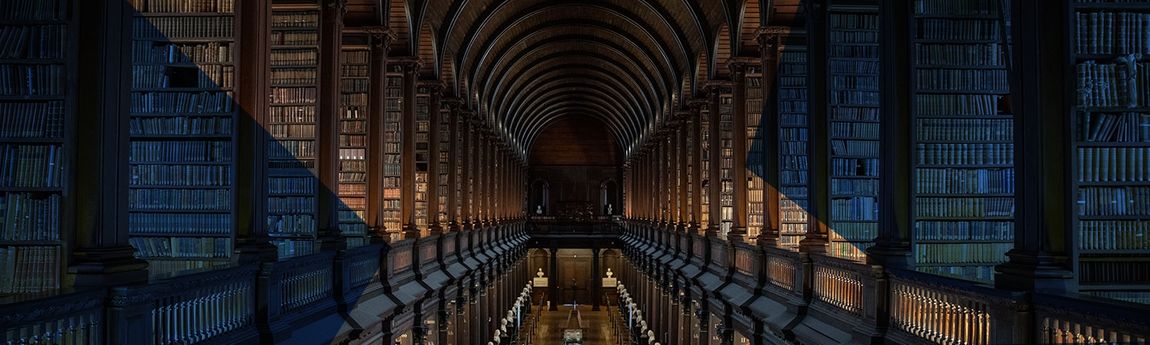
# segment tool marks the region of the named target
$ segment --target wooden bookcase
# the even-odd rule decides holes
[[[808,213],[809,201],[809,180],[808,143],[809,123],[807,93],[807,54],[805,46],[794,44],[787,44],[779,46],[778,90],[778,139],[780,143],[779,167],[780,171],[779,201],[780,229],[779,246],[797,250],[800,241],[809,230],[811,220]]]
[[[8,40],[0,40],[0,79],[0,170],[0,295],[38,293],[61,288],[62,269],[66,258],[69,223],[65,198],[72,184],[65,176],[70,173],[74,125],[76,113],[73,81],[75,77],[75,26],[72,1],[41,1],[23,0],[0,3],[0,35]]]
[[[384,225],[392,240],[400,240],[403,223],[401,212],[402,145],[403,97],[403,79],[402,66],[392,63],[386,76],[386,81],[384,119],[384,160],[383,211]]]
[[[370,152],[368,148],[368,128],[374,114],[368,106],[370,85],[371,53],[367,35],[359,34],[345,34],[341,57],[340,114],[339,196],[341,201],[339,207],[340,235],[344,237],[349,247],[357,247],[366,244],[367,228],[365,221],[367,205],[367,195],[369,188],[367,181],[368,156]]]
[[[316,174],[318,145],[316,138],[318,122],[319,25],[320,9],[315,3],[276,3],[272,4],[271,33],[271,100],[268,125],[269,136],[268,159],[269,168],[268,187],[268,231],[283,258],[310,254],[316,251],[317,222],[316,217],[319,188]]]
[[[1150,27],[1150,3],[1139,1],[1096,0],[1072,2],[1071,19],[1075,23],[1070,44],[1076,69],[1075,85],[1078,92],[1071,124],[1076,157],[1072,158],[1077,206],[1074,226],[1077,232],[1078,276],[1081,290],[1092,295],[1150,304],[1150,273],[1145,269],[1150,263],[1150,65],[1146,57],[1150,52],[1150,38],[1143,36]]]
[[[163,274],[192,269],[210,268],[229,262],[233,251],[235,145],[233,136],[236,112],[234,105],[236,27],[235,0],[216,0],[196,3],[155,0],[133,1],[135,9],[132,55],[131,134],[129,208],[129,241],[135,247],[137,257],[148,260],[150,274]]]
[[[829,8],[828,17],[829,47],[828,51],[829,125],[830,204],[828,253],[833,256],[855,260],[865,260],[865,250],[873,244],[878,228],[879,132],[879,85],[878,36],[879,19],[876,6],[834,5]]]
[[[748,241],[758,238],[762,232],[765,223],[764,206],[764,195],[766,188],[764,179],[766,166],[763,152],[766,138],[765,128],[771,127],[763,123],[764,91],[762,87],[763,77],[762,67],[756,64],[749,64],[745,67],[744,86],[744,101],[746,141],[746,151],[745,169],[747,169],[747,181],[743,187],[747,188],[747,198],[746,202],[747,214],[746,224]]]
[[[913,164],[914,194],[913,203],[915,224],[913,237],[916,266],[920,271],[979,281],[992,281],[994,266],[1005,261],[1004,253],[1013,247],[1014,220],[1014,166],[1013,117],[1005,102],[1010,90],[1007,79],[1006,0],[962,1],[916,0],[912,36],[913,64],[912,73],[915,158]]]

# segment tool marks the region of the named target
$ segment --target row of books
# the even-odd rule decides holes
[[[831,163],[831,174],[834,176],[844,176],[853,177],[858,176],[879,177],[879,160],[876,158],[832,158]],[[877,151],[876,153],[871,156],[877,156]]]
[[[63,175],[64,149],[59,145],[20,145],[0,144],[0,187],[57,188],[62,186]]]
[[[131,213],[129,217],[129,235],[154,234],[185,235],[197,234],[202,235],[223,235],[230,234],[232,229],[232,216],[228,213]]]
[[[1083,216],[1139,216],[1150,217],[1150,187],[1093,187],[1079,189],[1078,215]]]
[[[915,201],[915,212],[917,217],[924,218],[949,218],[956,219],[983,217],[1014,217],[1014,198],[1004,197],[918,197]]]
[[[302,138],[314,138],[316,135],[316,125],[312,124],[272,124],[268,126],[269,133],[273,138],[282,139],[289,139],[293,138],[297,139]]]
[[[1150,220],[1131,221],[1115,220],[1106,221],[1080,221],[1078,225],[1078,244],[1080,249],[1087,250],[1150,250]]]
[[[314,123],[316,120],[316,108],[311,106],[276,106],[270,108],[268,113],[269,117],[269,122],[274,123]],[[276,89],[279,90],[298,90],[296,89]]]
[[[142,12],[173,13],[231,13],[235,12],[235,0],[132,0],[132,4],[137,11]]]
[[[921,168],[915,170],[915,192],[921,194],[1009,194],[1014,192],[1014,169],[1010,168],[996,169],[973,169],[941,168],[937,169]]]
[[[949,16],[953,17],[974,16],[999,15],[999,9],[1002,4],[1001,0],[969,0],[959,1],[939,0],[915,1],[914,7],[916,15],[925,16]]]
[[[175,210],[198,211],[228,211],[232,204],[232,194],[230,190],[222,189],[131,189],[128,198],[129,207],[135,210]]]
[[[271,101],[272,105],[281,104],[313,103],[317,101],[318,91],[316,87],[284,87],[278,86],[271,89]],[[273,115],[278,107],[273,107]],[[302,112],[307,112],[301,108],[298,108]]]
[[[234,43],[226,41],[174,43],[147,41],[133,41],[132,61],[136,65],[167,64],[205,64],[228,63],[233,62]]]
[[[284,212],[274,212],[269,209],[268,224],[268,233],[273,234],[300,235],[314,235],[316,232],[317,223],[313,215],[309,214],[281,214]]]
[[[836,257],[854,260],[862,260],[866,258],[866,249],[873,245],[873,242],[867,242],[856,241],[852,242],[833,242],[828,245],[828,254]]]
[[[857,105],[877,105],[880,98],[878,91],[858,90],[836,90],[829,93],[830,102],[834,104]]]
[[[917,117],[951,117],[999,115],[999,104],[1004,96],[998,95],[943,94],[915,94],[914,99],[914,112]]]
[[[69,6],[72,2],[61,1],[21,0],[7,0],[0,5],[0,20],[59,20],[66,19],[71,11]]]
[[[1108,113],[1080,112],[1078,117],[1079,121],[1079,140],[1089,142],[1135,142],[1150,143],[1150,113]]]
[[[269,212],[280,214],[307,213],[315,212],[316,206],[316,198],[311,196],[295,197],[273,196],[268,197],[268,206]]]
[[[980,141],[999,142],[1007,142],[1013,139],[1013,121],[1009,119],[951,119],[925,118],[916,120],[916,138],[918,142],[945,141],[963,141],[976,142]]]
[[[367,65],[342,65],[341,68],[341,77],[352,78],[368,78],[371,68]]]
[[[1085,261],[1079,261],[1079,284],[1125,284],[1150,282],[1150,270],[1146,270],[1146,265],[1145,261],[1116,258],[1116,261],[1089,262]]]
[[[915,78],[917,87],[925,90],[938,91],[983,92],[995,92],[1006,93],[1009,88],[1006,69],[920,69],[915,71]]]
[[[277,240],[272,242],[277,248],[277,253],[280,259],[301,256],[311,254],[316,252],[315,242],[310,240]]]
[[[1079,147],[1077,151],[1078,165],[1077,174],[1079,182],[1150,182],[1150,147]]]
[[[234,125],[231,117],[196,117],[178,116],[176,117],[133,117],[130,122],[130,134],[134,136],[162,136],[213,135],[230,136]]]
[[[829,112],[832,120],[845,121],[878,121],[879,113],[879,109],[875,107],[832,107]]]
[[[958,277],[971,280],[982,281],[991,281],[995,274],[995,264],[976,265],[965,264],[954,266],[918,266],[915,270],[930,274]]]
[[[153,114],[214,114],[229,113],[233,111],[234,95],[231,91],[205,91],[201,92],[132,92],[131,97],[131,106],[130,110],[134,115]]]
[[[878,30],[880,22],[878,17],[872,13],[848,14],[850,13],[834,13],[828,17],[829,28],[833,31],[840,30],[861,30],[865,31],[874,30]],[[877,42],[877,38],[874,39],[867,42]]]
[[[6,193],[0,195],[0,241],[54,241],[60,239],[60,218],[61,198],[59,194],[40,195],[28,193]]]
[[[1150,37],[1150,13],[1095,11],[1076,11],[1075,16],[1076,22],[1075,31],[1075,53],[1080,54],[1150,54],[1150,44],[1146,44]]]
[[[359,147],[363,147],[367,146],[368,142],[368,137],[365,135],[340,135],[340,145],[343,146]]]
[[[45,102],[28,102],[0,103],[0,138],[62,138],[64,130],[64,105],[62,101],[49,101]]]
[[[60,249],[56,246],[14,246],[12,247],[0,247],[0,295],[32,293],[60,288]]]
[[[927,264],[941,263],[946,264],[957,262],[966,263],[996,263],[1004,261],[1004,253],[1013,248],[1014,243],[933,243],[929,244],[915,244],[915,255],[919,264]]]
[[[231,167],[226,165],[179,165],[157,164],[134,164],[130,165],[131,186],[201,187],[213,186],[224,187],[229,186],[233,178],[233,172]]]
[[[877,179],[846,179],[831,177],[830,192],[833,195],[857,195],[861,194],[872,195],[877,194],[879,188]]]
[[[269,37],[269,43],[274,46],[314,46],[319,46],[319,38],[317,32],[299,31],[273,31]],[[295,47],[273,47],[278,52],[288,48],[292,49],[299,49]]]
[[[316,84],[318,81],[318,70],[314,67],[305,67],[301,68],[273,68],[271,75],[271,83],[277,86],[303,86]]]
[[[219,163],[232,161],[233,145],[227,141],[133,141],[130,145],[129,159],[134,162],[145,163],[180,162],[195,163],[212,162]]]
[[[879,52],[877,45],[832,45],[828,47],[828,56],[834,57],[867,56],[877,56]]]
[[[782,164],[779,169],[793,169],[789,171],[780,171],[780,180],[781,184],[794,186],[797,185],[806,185],[809,177],[807,173],[803,170],[792,170],[795,169],[805,169],[806,165],[804,162],[801,168],[795,168],[794,165]],[[805,162],[806,157],[789,157],[792,158],[801,158]],[[793,160],[785,160],[784,163],[791,163]]]
[[[832,88],[839,89],[858,89],[870,91],[876,91],[876,85],[878,84],[879,80],[877,75],[845,73],[835,74],[829,76],[829,84]]]
[[[832,198],[830,214],[833,221],[877,221],[878,217],[877,198],[873,196],[856,196],[844,199],[836,198]]]
[[[176,237],[161,238],[149,237],[131,237],[128,242],[135,248],[136,256],[152,258],[158,257],[185,258],[230,258],[233,250],[231,238],[210,238]]]
[[[1007,221],[981,221],[973,220],[971,221],[917,221],[914,226],[914,239],[922,241],[1013,241],[1014,223]]]
[[[833,240],[840,241],[844,240],[849,241],[873,241],[877,235],[877,223],[871,222],[846,222],[832,221],[830,225],[830,235]]]
[[[878,35],[878,30],[868,31],[842,31],[834,30],[829,33],[829,38],[832,44],[841,43],[872,43],[877,41]]]
[[[222,65],[205,65],[194,68],[181,67],[177,68],[159,65],[137,65],[132,68],[133,77],[132,87],[138,89],[190,88],[217,89],[229,89],[234,87],[235,67]]]
[[[268,143],[268,158],[274,160],[315,159],[317,151],[316,142],[312,140],[301,141],[297,140],[273,140]]]
[[[65,66],[58,64],[10,65],[0,65],[0,96],[62,96],[67,83],[65,76]]]
[[[345,79],[341,81],[341,92],[348,93],[363,93],[369,91],[370,84],[370,80],[366,79]]]
[[[174,41],[188,39],[219,38],[234,37],[235,25],[233,16],[202,16],[188,17],[174,16],[172,17],[139,17],[135,19],[133,29],[133,38],[139,40]]]
[[[341,160],[365,160],[367,157],[367,149],[355,149],[341,148],[339,151],[339,156]]]
[[[314,28],[318,26],[319,22],[319,15],[317,11],[312,11],[290,12],[282,11],[284,12],[274,12],[272,16],[271,23],[273,29],[288,28]]]
[[[10,25],[0,26],[0,58],[5,59],[60,59],[64,57],[66,44],[66,33],[67,27],[62,25],[24,25],[20,26]]]
[[[1137,57],[1130,55],[1119,57],[1111,64],[1088,61],[1076,64],[1076,83],[1078,92],[1077,105],[1084,107],[1144,107],[1150,105],[1150,65],[1143,63],[1136,63]]]
[[[879,142],[874,140],[831,140],[831,154],[835,155],[861,157],[877,157],[880,151]]]
[[[289,50],[281,49],[276,49],[270,56],[270,61],[274,66],[295,65],[314,65],[318,64],[319,58],[318,51],[314,49],[293,49]]]
[[[998,66],[1005,67],[1005,54],[1002,45],[994,43],[976,44],[934,43],[918,43],[915,50],[914,59],[916,65],[945,66],[955,68],[962,68],[962,66]]]
[[[984,41],[997,40],[1001,38],[1002,30],[1001,23],[996,19],[954,18],[920,18],[917,22],[915,37],[924,40],[963,41]]]
[[[880,135],[880,126],[876,123],[869,123],[831,122],[830,134],[832,137],[843,138],[870,138],[877,139]]]
[[[269,177],[267,182],[269,191],[272,195],[281,194],[312,194],[316,192],[317,178],[308,176],[310,177]]]
[[[1014,154],[1014,145],[1006,143],[960,143],[952,144],[920,143],[916,146],[916,163],[924,165],[1008,165],[1013,164]]]

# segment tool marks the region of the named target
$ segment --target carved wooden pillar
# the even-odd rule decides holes
[[[370,229],[370,235],[374,243],[387,237],[384,223],[383,210],[384,160],[384,135],[385,131],[384,116],[386,88],[387,56],[391,43],[394,39],[394,34],[385,27],[374,27],[367,29],[371,36],[371,60],[369,80],[370,86],[368,102],[368,108],[370,112],[368,133],[367,182],[368,187],[367,196],[366,222]]]
[[[708,212],[708,225],[704,234],[708,237],[717,237],[721,235],[722,215],[722,205],[721,201],[722,183],[721,169],[722,157],[722,147],[721,137],[722,133],[721,118],[721,95],[728,92],[730,85],[720,81],[712,81],[707,90],[709,99],[708,151],[709,159],[707,178]]]
[[[83,110],[75,117],[77,129],[72,140],[75,144],[74,163],[71,170],[74,194],[74,246],[68,272],[74,286],[106,286],[143,282],[147,280],[147,263],[134,257],[134,250],[128,241],[128,201],[130,136],[128,132],[131,80],[131,36],[134,11],[130,3],[118,0],[79,0],[78,11],[78,59],[84,63],[85,68],[78,68],[76,75],[76,108]]]
[[[440,191],[441,193],[447,192],[447,199],[446,208],[448,223],[448,232],[456,232],[460,231],[460,217],[459,208],[461,195],[459,185],[463,178],[459,175],[461,161],[459,144],[461,135],[460,114],[461,101],[458,99],[449,99],[442,101],[448,106],[449,114],[441,114],[441,116],[448,116],[449,147],[447,151],[448,153],[447,166],[439,168],[447,169],[447,191]]]
[[[341,59],[343,35],[343,19],[346,8],[346,0],[324,0],[321,9],[319,63],[318,77],[319,85],[319,93],[317,101],[318,121],[316,137],[317,153],[317,175],[319,187],[317,199],[317,220],[319,245],[324,250],[332,250],[344,247],[346,243],[340,238],[339,219],[339,206],[341,202],[338,193],[340,119],[341,71]]]
[[[809,184],[809,196],[808,211],[811,223],[805,236],[800,242],[800,250],[806,252],[825,253],[828,239],[828,225],[830,216],[828,179],[829,175],[829,138],[827,110],[828,99],[827,78],[828,71],[827,52],[828,32],[826,24],[827,14],[827,0],[812,0],[806,2],[808,40],[808,70],[808,107],[809,115],[808,130],[810,134],[808,142]]]
[[[730,64],[733,91],[732,110],[732,154],[733,204],[733,223],[728,238],[731,243],[744,241],[747,234],[748,216],[747,208],[748,188],[747,168],[746,105],[746,90],[745,86],[746,64],[739,62]]]
[[[420,63],[416,60],[410,59],[399,63],[403,74],[402,122],[401,155],[401,216],[403,224],[403,238],[408,239],[418,238],[420,234],[415,218],[415,133],[416,129],[415,112],[416,85]]]
[[[912,13],[911,4],[897,0],[884,0],[880,5],[880,85],[881,127],[880,146],[882,157],[880,161],[879,226],[875,245],[867,250],[868,262],[892,268],[910,268],[914,261],[911,255],[911,232],[913,228],[913,218],[911,206],[913,145],[912,140],[914,133],[912,110],[913,89],[910,69],[912,49],[909,32]]]
[[[442,192],[439,187],[440,173],[440,126],[440,104],[443,85],[437,82],[427,86],[429,97],[428,115],[429,127],[428,147],[427,196],[428,235],[435,236],[442,234],[443,230],[439,220],[440,209],[439,196]]]
[[[777,140],[779,119],[778,102],[778,53],[780,34],[786,29],[777,27],[767,27],[761,29],[758,35],[763,69],[762,82],[763,101],[764,105],[762,122],[766,124],[763,129],[765,138],[763,142],[764,167],[763,171],[764,195],[763,213],[764,217],[763,228],[757,243],[765,247],[777,247],[780,234],[780,197],[779,186],[781,181],[779,160],[780,150],[779,140]]]

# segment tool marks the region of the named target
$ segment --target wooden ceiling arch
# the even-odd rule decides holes
[[[448,86],[445,92],[461,99],[517,145],[521,153],[553,121],[574,117],[589,117],[604,124],[621,147],[636,147],[667,115],[700,93],[709,79],[724,77],[727,58],[759,55],[754,33],[764,25],[801,26],[801,0],[356,0],[349,0],[347,26],[385,25],[395,33],[392,56],[419,56],[423,61],[423,77],[438,78]]]

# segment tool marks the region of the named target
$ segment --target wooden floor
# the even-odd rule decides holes
[[[579,310],[582,317],[584,340],[583,345],[617,345],[616,337],[612,333],[609,315],[605,308],[600,311],[591,311],[591,306],[580,306]],[[530,344],[535,345],[563,345],[563,331],[567,326],[568,317],[572,308],[568,306],[561,306],[558,311],[543,311],[540,322],[536,329],[536,335]],[[577,323],[572,316],[571,321],[571,327],[576,327]]]

